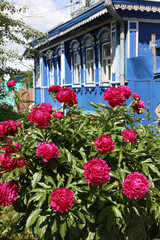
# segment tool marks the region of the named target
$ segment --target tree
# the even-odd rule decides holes
[[[18,58],[20,57],[18,53],[11,49],[7,50],[7,45],[14,42],[15,43],[22,45],[27,48],[31,49],[31,45],[30,42],[34,40],[43,36],[43,34],[27,25],[22,21],[24,20],[16,20],[15,18],[16,14],[20,13],[24,13],[27,9],[27,7],[18,7],[13,3],[4,0],[0,0],[0,40],[1,38],[0,45],[0,76],[2,76],[6,73],[12,74],[17,72],[17,69],[13,69],[12,67],[8,66],[7,65],[7,61],[14,61]]]

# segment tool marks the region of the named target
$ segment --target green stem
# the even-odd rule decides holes
[[[22,104],[28,113],[29,113],[29,111],[25,105],[22,99],[21,98],[13,88],[14,93],[16,96],[20,101],[21,104],[22,102]]]

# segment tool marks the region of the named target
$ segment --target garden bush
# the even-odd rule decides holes
[[[159,169],[160,161],[159,153],[160,147],[160,133],[158,121],[150,124],[151,116],[145,110],[145,106],[139,95],[135,93],[131,94],[130,88],[126,86],[108,88],[103,97],[107,104],[95,103],[90,103],[94,109],[93,113],[85,114],[78,106],[76,94],[73,90],[55,85],[48,89],[54,101],[62,102],[62,107],[52,110],[52,105],[43,103],[32,109],[25,120],[18,122],[10,121],[0,122],[1,152],[0,158],[1,166],[0,201],[0,205],[7,206],[13,204],[15,210],[21,214],[16,226],[22,231],[31,228],[36,236],[43,240],[70,240],[74,239],[83,240],[147,240],[160,237],[159,230],[160,208],[160,173]],[[143,125],[141,113],[145,114],[149,125]],[[128,98],[133,100],[127,107],[126,102]]]
[[[1,103],[0,104],[0,121],[4,121],[12,119],[12,120],[17,121],[21,118],[24,118],[26,116],[24,112],[17,112],[12,105],[8,104],[4,102],[3,102]]]

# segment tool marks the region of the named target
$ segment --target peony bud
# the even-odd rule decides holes
[[[31,131],[27,131],[29,132],[27,133],[29,136],[33,134],[32,133]]]
[[[20,154],[17,154],[16,157],[18,159],[20,159],[21,155],[20,157]]]
[[[82,202],[81,198],[80,200],[79,198],[77,201],[78,204],[81,204]]]
[[[95,142],[91,142],[91,145],[95,145]]]
[[[114,187],[118,187],[119,186],[119,182],[117,181],[114,182]]]

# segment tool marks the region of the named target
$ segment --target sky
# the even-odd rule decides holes
[[[22,19],[25,23],[33,28],[42,32],[46,32],[50,30],[59,24],[68,21],[70,18],[70,0],[18,0],[10,0],[10,2],[15,4],[17,7],[26,6],[28,7],[28,10],[24,13],[14,15],[14,18]],[[33,62],[32,62],[28,60],[23,60],[22,62],[18,61],[19,62],[15,64],[11,63],[9,64],[10,66],[15,67],[23,71],[27,70],[29,65],[33,65]],[[25,50],[25,48],[16,44],[12,43],[14,44],[8,46],[8,48],[11,48],[15,50],[21,54],[23,54]]]

